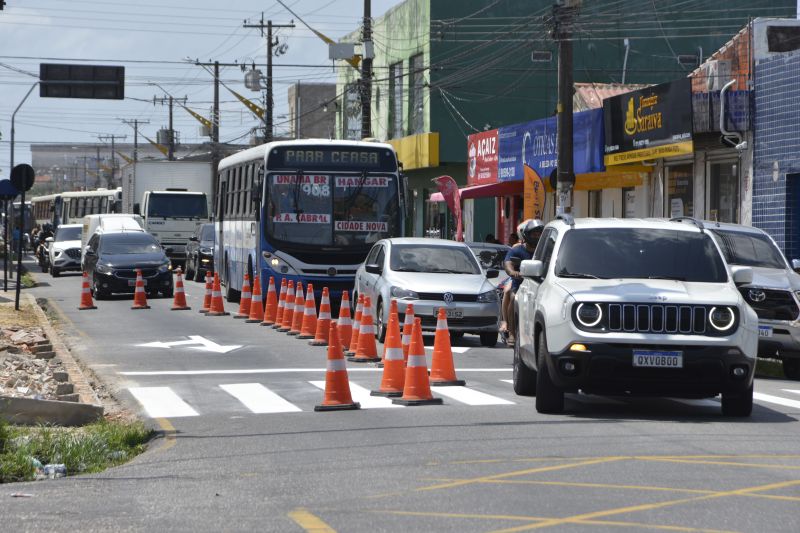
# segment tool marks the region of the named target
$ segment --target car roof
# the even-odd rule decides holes
[[[699,232],[698,226],[689,219],[679,220],[672,220],[664,218],[575,218],[573,225],[563,219],[557,219],[548,223],[547,226],[562,228],[578,229],[599,228],[630,228],[663,229],[678,231]]]
[[[764,234],[765,232],[758,228],[738,224],[717,222],[713,221],[704,221],[704,223],[708,229],[712,230],[716,229],[723,230],[754,234]]]
[[[510,248],[510,246],[503,244],[492,243],[476,242],[466,242],[465,244],[471,248],[494,248],[499,250],[506,249]]]
[[[113,239],[125,240],[123,239],[131,238],[131,236],[141,237],[143,236],[153,241],[158,242],[156,238],[152,235],[146,232],[139,230],[140,231],[132,230],[119,230],[117,231],[101,233],[96,233],[101,240]]]
[[[64,228],[83,228],[83,225],[81,224],[61,224],[57,226],[57,229]]]
[[[402,237],[400,238],[394,238],[384,239],[378,242],[388,243],[391,245],[408,245],[431,246],[448,246],[459,247],[466,246],[466,244],[462,242],[445,239],[413,237]]]

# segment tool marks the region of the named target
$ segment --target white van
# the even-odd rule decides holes
[[[81,265],[84,265],[84,259],[86,246],[92,235],[98,232],[106,233],[111,232],[144,232],[144,223],[143,219],[140,215],[130,214],[94,214],[84,216],[81,237]]]

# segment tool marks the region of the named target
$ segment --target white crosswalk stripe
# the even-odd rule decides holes
[[[753,394],[754,400],[780,405],[796,409],[800,409],[800,401],[796,400],[788,399],[781,397],[765,394],[756,392]]]
[[[471,406],[486,405],[511,405],[515,403],[465,386],[441,386],[439,387],[432,387],[434,394],[443,396]]]
[[[229,384],[219,385],[219,387],[229,394],[237,399],[251,411],[258,414],[270,413],[299,412],[300,408],[284,399],[259,383],[245,383],[243,384]]]
[[[128,389],[137,400],[151,418],[171,418],[193,416],[197,416],[198,412],[185,402],[169,387],[132,387]]]
[[[351,382],[350,385],[351,395],[354,402],[360,403],[362,408],[366,409],[381,408],[402,408],[405,406],[393,404],[390,398],[373,396],[370,395],[370,390]],[[314,386],[324,391],[325,387],[325,381],[308,381]]]

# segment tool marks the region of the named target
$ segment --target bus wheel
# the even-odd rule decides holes
[[[230,275],[230,265],[226,261],[225,274],[225,297],[227,301],[232,302],[239,302],[240,298],[240,292],[232,288],[232,281]]]

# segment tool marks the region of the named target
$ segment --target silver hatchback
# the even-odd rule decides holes
[[[379,340],[384,341],[388,319],[389,302],[393,299],[397,300],[401,324],[408,304],[413,304],[415,316],[420,317],[423,330],[435,331],[438,309],[444,307],[447,313],[449,330],[457,337],[466,333],[479,334],[483,346],[493,346],[497,343],[500,303],[494,285],[488,280],[499,276],[498,270],[489,270],[484,274],[471,249],[464,243],[439,239],[417,238],[394,238],[377,241],[356,273],[354,299],[363,294],[371,298],[373,315]]]

